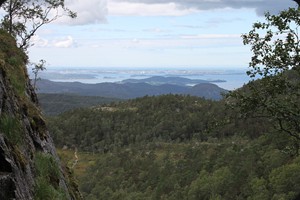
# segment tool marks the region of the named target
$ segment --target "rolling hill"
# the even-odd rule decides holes
[[[72,109],[89,107],[108,103],[121,101],[120,99],[110,98],[101,97],[97,96],[82,96],[74,94],[51,94],[39,93],[38,96],[39,102],[43,111],[45,115],[50,116],[52,116],[57,115]]]
[[[132,80],[126,80],[122,83],[106,83],[88,84],[77,82],[55,82],[47,80],[40,80],[38,83],[38,93],[64,93],[75,94],[85,96],[98,96],[110,98],[127,99],[131,99],[148,95],[149,96],[154,96],[166,94],[176,94],[191,95],[201,97],[208,99],[218,100],[222,98],[222,93],[228,92],[214,84],[206,82],[200,83],[193,86],[188,86],[183,83],[187,83],[186,79],[177,80],[177,84],[170,84],[170,79],[165,79],[163,82],[161,78],[159,84],[150,84],[146,81],[133,82]]]

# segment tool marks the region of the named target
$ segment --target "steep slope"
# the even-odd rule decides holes
[[[62,168],[53,143],[48,131],[44,120],[37,105],[37,97],[29,81],[25,65],[27,61],[27,55],[16,47],[15,39],[0,29],[0,128],[0,199],[23,199],[79,199],[81,198],[76,186],[67,176],[68,172]]]

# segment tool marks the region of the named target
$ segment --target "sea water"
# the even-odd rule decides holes
[[[200,79],[210,81],[215,84],[222,88],[229,90],[233,90],[241,87],[250,80],[246,73],[246,69],[237,68],[228,68],[224,69],[220,68],[194,68],[190,69],[180,68],[172,69],[168,68],[164,69],[150,68],[105,68],[101,67],[97,68],[89,68],[81,67],[83,68],[61,67],[53,67],[43,71],[39,72],[38,76],[43,79],[47,79],[52,81],[63,82],[79,82],[93,84],[97,83],[110,82],[114,82],[118,83],[126,79],[141,79],[148,78],[153,76],[176,77],[180,77],[192,79]]]

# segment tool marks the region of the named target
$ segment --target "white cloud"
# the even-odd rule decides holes
[[[47,47],[49,45],[48,40],[42,38],[38,35],[34,35],[31,39],[31,43],[34,44],[35,47]]]
[[[59,48],[68,48],[74,46],[74,41],[72,37],[70,36],[66,36],[68,37],[55,41],[53,41],[53,46]]]
[[[136,43],[136,44],[140,43],[139,39],[135,38],[132,40],[132,43]]]
[[[60,38],[52,40],[48,40],[40,37],[39,35],[34,35],[36,36],[32,37],[32,44],[34,44],[34,47],[39,48],[51,47],[60,48],[69,48],[77,46],[74,40],[71,36],[63,37],[65,38]]]
[[[143,31],[145,32],[152,33],[163,33],[170,32],[168,30],[164,30],[160,28],[152,28],[148,29],[144,29]]]
[[[80,25],[98,23],[105,23],[107,15],[124,16],[181,16],[193,13],[207,10],[224,9],[228,8],[237,9],[246,8],[255,10],[258,15],[262,15],[267,11],[274,13],[290,7],[296,7],[296,3],[291,0],[239,0],[241,1],[233,0],[65,0],[66,7],[78,13],[77,19],[71,19],[67,17],[63,17],[57,20],[57,23],[73,25]]]
[[[197,10],[208,10],[219,9],[230,8],[237,9],[244,8],[255,9],[258,15],[263,15],[267,11],[274,13],[281,11],[290,7],[296,7],[297,4],[291,0],[114,0],[124,4],[125,2],[128,4],[130,3],[142,5],[148,4],[151,5],[155,5],[159,4],[163,5],[172,4],[176,5],[177,9],[180,10],[194,9]],[[164,14],[164,11],[160,12]]]
[[[197,11],[196,9],[192,8],[179,8],[177,4],[171,2],[163,3],[164,4],[158,3],[153,4],[141,3],[134,3],[123,1],[121,1],[123,2],[110,0],[109,2],[108,0],[108,11],[109,15],[114,15],[123,16],[121,15],[130,16],[180,16],[192,13]]]
[[[107,10],[107,0],[65,0],[65,3],[66,7],[73,11],[77,13],[77,18],[73,19],[71,19],[68,17],[63,17],[56,21],[63,24],[80,25],[89,24],[100,23],[104,23],[106,22]]]

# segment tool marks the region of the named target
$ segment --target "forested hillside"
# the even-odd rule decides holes
[[[97,97],[83,96],[72,94],[54,94],[38,93],[38,97],[40,105],[46,116],[47,115],[57,115],[70,110],[77,108],[88,107],[106,103],[113,102],[117,102],[121,100],[113,98]]]
[[[206,100],[198,97],[174,95],[166,95],[155,97],[146,97],[127,101],[71,111],[50,119],[49,124],[56,146],[79,150],[79,162],[73,169],[79,179],[80,189],[87,199],[295,199],[299,193],[300,185],[298,181],[300,170],[300,158],[291,151],[292,141],[277,132],[265,121],[250,119],[246,121],[240,119],[237,113],[225,107],[225,102]],[[67,161],[72,166],[74,157],[71,155]],[[87,164],[84,160],[91,155],[91,159]]]
[[[225,109],[224,102],[220,102],[207,100],[197,97],[176,95],[165,95],[156,97],[145,97],[118,103],[107,104],[84,109],[79,109],[65,113],[57,117],[53,117],[49,122],[49,126],[57,145],[61,147],[65,145],[76,147],[82,150],[97,152],[105,152],[120,147],[124,147],[132,145],[141,145],[153,142],[169,142],[173,143],[189,141],[195,139],[201,141],[205,141],[211,138],[218,138],[233,135],[238,133],[255,137],[265,130],[264,125],[258,121],[244,122],[234,118],[234,113]]]
[[[68,112],[56,118],[52,118],[49,125],[51,126],[53,136],[57,142],[57,145],[64,146],[75,146],[83,150],[99,152],[105,152],[116,147],[122,147],[136,144],[147,143],[154,141],[177,142],[189,140],[193,138],[203,138],[207,137],[205,133],[214,123],[212,112],[218,112],[222,113],[221,107],[217,108],[217,102],[209,101],[195,97],[166,95],[157,97],[145,97],[124,102],[92,107],[87,109],[80,109]]]
[[[167,79],[162,79],[167,83],[161,84],[163,83],[158,84],[157,82],[153,83],[145,82],[130,82],[130,80],[120,83],[121,82],[112,83],[108,82],[93,84],[88,84],[77,82],[55,82],[47,80],[41,80],[36,83],[40,93],[61,94],[75,94],[83,96],[99,96],[109,98],[127,99],[131,99],[145,96],[146,95],[151,95],[176,94],[191,95],[217,100],[222,98],[222,94],[229,92],[222,88],[221,88],[216,85],[206,81],[200,80],[194,80],[201,82],[198,84],[191,84],[194,86],[185,85],[181,79],[177,78],[173,78],[170,80],[177,80],[172,82],[166,82]],[[188,83],[193,83],[193,80],[187,79],[191,82]],[[178,79],[182,82],[178,82]]]

